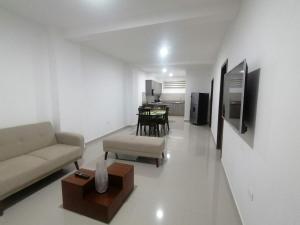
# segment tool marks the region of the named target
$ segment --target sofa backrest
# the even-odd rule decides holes
[[[2,129],[0,129],[0,161],[6,160],[23,154],[26,154],[35,150],[52,145],[57,143],[56,141],[55,134],[54,130],[50,122],[44,122],[42,123],[34,124]]]

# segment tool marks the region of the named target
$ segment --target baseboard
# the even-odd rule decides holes
[[[242,223],[242,225],[246,225],[246,224],[243,218],[239,207],[237,203],[236,198],[232,190],[233,190],[232,187],[232,186],[228,177],[228,174],[226,168],[224,166],[222,158],[221,160],[221,164],[225,173],[225,174],[227,181],[228,184],[230,189],[230,192],[234,201],[235,205],[239,215],[240,219]]]

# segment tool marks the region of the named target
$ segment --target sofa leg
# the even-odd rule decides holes
[[[74,162],[74,163],[77,170],[79,170],[79,166],[77,161]]]
[[[108,152],[105,152],[105,160],[107,160],[108,154]]]
[[[0,201],[0,216],[4,215],[3,214],[4,209],[4,205],[3,201]]]
[[[160,159],[156,158],[156,166],[158,169],[159,165],[159,160]]]

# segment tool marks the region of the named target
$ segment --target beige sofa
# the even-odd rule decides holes
[[[69,133],[55,133],[51,123],[47,122],[42,123],[2,129],[0,131],[0,212],[1,215],[3,212],[3,207],[2,200],[9,196],[60,169],[69,163],[74,162],[78,170],[77,160],[82,157],[84,146],[84,141],[83,136]]]
[[[150,157],[156,159],[156,166],[159,167],[159,159],[164,158],[165,140],[164,138],[156,137],[141,136],[127,135],[115,135],[108,137],[103,140],[103,150],[105,153],[105,159],[106,161],[109,152],[117,154],[124,154],[138,156]]]

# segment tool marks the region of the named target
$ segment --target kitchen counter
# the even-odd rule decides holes
[[[162,101],[160,102],[150,103],[150,105],[165,105],[169,107],[169,115],[172,116],[184,116],[185,105],[185,101]]]
[[[186,102],[184,101],[161,101],[159,102],[153,102],[148,104],[153,105],[159,105],[174,104],[183,104]]]

